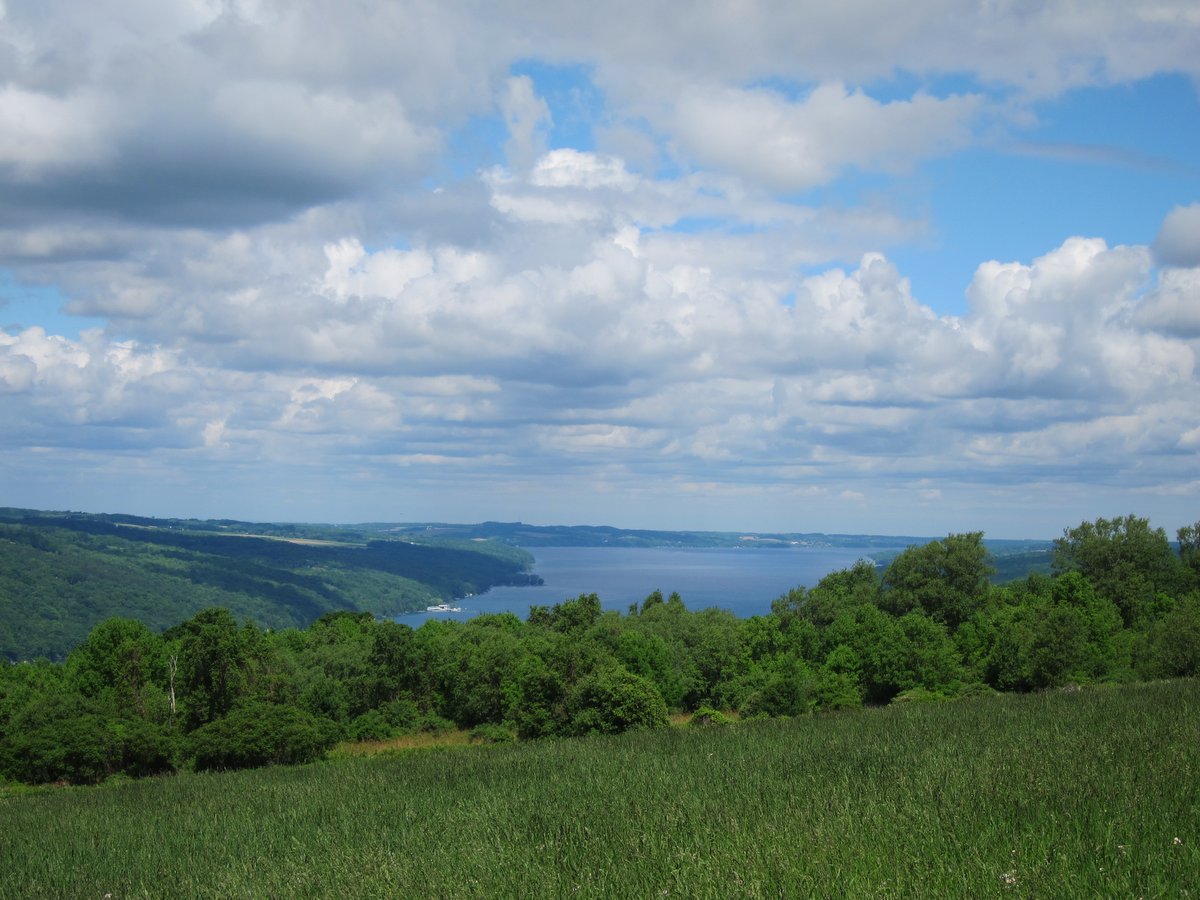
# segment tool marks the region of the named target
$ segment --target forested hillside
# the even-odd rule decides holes
[[[742,619],[720,609],[690,611],[678,596],[651,595],[624,614],[603,611],[595,594],[532,609],[526,621],[508,613],[460,621],[428,621],[417,630],[364,613],[330,612],[305,629],[263,630],[219,608],[205,609],[159,635],[131,619],[111,619],[99,625],[63,664],[0,665],[0,774],[19,781],[94,781],[114,773],[143,774],[186,766],[202,769],[294,762],[316,757],[338,739],[380,739],[409,730],[472,729],[491,741],[614,732],[665,725],[669,711],[695,713],[714,722],[730,711],[744,717],[800,716],[819,710],[948,699],[981,692],[1039,690],[1067,685],[1200,675],[1200,524],[1180,530],[1178,553],[1162,531],[1133,516],[1069,528],[1055,546],[1055,572],[998,587],[989,583],[990,561],[980,533],[957,534],[905,550],[882,572],[865,561],[777,599],[769,615]]]
[[[113,615],[139,620],[156,631],[178,623],[206,607],[221,606],[266,628],[305,627],[323,614],[340,609],[389,616],[531,577],[525,573],[533,558],[517,548],[499,542],[434,539],[391,539],[319,526],[258,526],[247,523],[178,521],[4,509],[0,511],[0,655],[9,659],[62,658],[85,639],[91,628]]]

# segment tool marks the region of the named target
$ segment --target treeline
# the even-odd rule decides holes
[[[390,617],[502,584],[528,582],[532,556],[505,543],[450,540],[380,540],[346,532],[346,537],[363,537],[361,543],[337,543],[308,538],[287,538],[201,531],[200,523],[4,509],[0,511],[0,656],[13,660],[38,658],[61,659],[85,640],[91,628],[113,615],[135,618],[156,630],[165,629],[209,606],[220,606],[269,628],[305,627],[327,612],[350,609]]]
[[[868,560],[829,575],[810,591],[799,587],[773,603],[771,614],[742,620],[720,609],[689,611],[678,596],[655,592],[623,614],[603,611],[595,594],[532,609],[525,621],[511,614],[481,616],[466,622],[432,620],[415,629],[362,612],[328,612],[307,628],[266,631],[219,608],[206,609],[159,635],[135,620],[111,619],[98,626],[63,664],[0,665],[0,774],[11,780],[90,782],[121,772],[137,776],[188,767],[211,770],[315,759],[337,740],[384,739],[405,731],[469,728],[483,740],[531,739],[664,726],[670,710],[694,713],[703,721],[720,721],[722,710],[752,716],[791,716],[868,704],[945,699],[983,691],[1031,691],[1071,684],[1194,676],[1200,671],[1200,524],[1180,530],[1178,551],[1145,519],[1129,517],[1080,524],[1054,543],[1054,573],[994,587],[981,533],[958,534],[901,552],[882,572]]]

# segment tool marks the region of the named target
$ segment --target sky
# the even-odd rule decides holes
[[[673,529],[941,535],[975,529],[995,538],[1052,538],[1082,521],[1134,513],[1169,531],[1200,519],[1200,12],[1194,0],[725,2],[366,0],[0,0],[0,505],[255,521],[512,521]]]

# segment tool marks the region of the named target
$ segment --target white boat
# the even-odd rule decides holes
[[[427,607],[427,612],[434,613],[440,613],[444,612],[449,613],[455,613],[463,611],[460,607],[453,607],[445,603],[433,605]]]

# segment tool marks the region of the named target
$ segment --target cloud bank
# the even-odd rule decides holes
[[[682,20],[670,4],[636,3],[618,11],[553,4],[368,3],[343,10],[311,3],[8,3],[0,19],[0,164],[0,263],[16,284],[54,287],[69,314],[104,323],[69,335],[29,319],[0,327],[0,447],[10,503],[178,514],[337,520],[518,518],[682,527],[939,532],[972,526],[1047,537],[1079,517],[1135,511],[1177,517],[1197,496],[1200,207],[1181,197],[1152,242],[1124,246],[1079,233],[1026,259],[980,259],[960,312],[922,301],[889,251],[930,239],[928,215],[896,203],[835,196],[849,178],[918,180],[921,167],[1019,128],[1048,97],[1173,72],[1200,78],[1194,46],[1200,22],[1191,4],[1097,4],[1084,18],[1068,7],[928,2],[902,11],[703,6]]]

